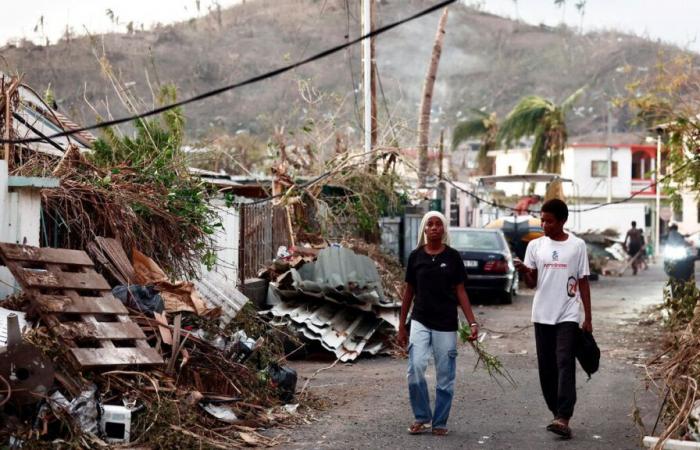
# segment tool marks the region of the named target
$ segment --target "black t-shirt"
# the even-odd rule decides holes
[[[458,301],[455,288],[458,284],[466,282],[467,276],[461,256],[458,251],[446,245],[442,252],[436,255],[428,255],[422,247],[415,250],[410,254],[408,261],[405,281],[414,288],[414,298],[412,318],[428,328],[438,331],[456,331],[458,327],[458,316],[457,311]]]

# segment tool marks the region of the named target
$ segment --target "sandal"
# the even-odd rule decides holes
[[[567,426],[555,419],[555,420],[550,423],[546,428],[546,430],[558,435],[564,439],[571,439],[572,435],[571,429]]]
[[[422,434],[430,430],[431,428],[431,424],[429,423],[414,422],[408,429],[409,434],[413,435]]]
[[[449,432],[450,431],[446,428],[433,428],[432,430],[432,434],[438,436],[446,436]]]

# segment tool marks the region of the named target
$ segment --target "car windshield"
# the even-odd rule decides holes
[[[461,230],[450,232],[452,243],[451,241],[451,246],[460,250],[502,250],[503,246],[502,241],[497,233],[474,230]]]

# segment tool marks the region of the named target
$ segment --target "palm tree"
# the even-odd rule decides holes
[[[565,117],[583,92],[585,88],[580,88],[558,105],[551,101],[538,96],[529,96],[522,98],[502,123],[497,137],[498,141],[503,141],[509,144],[524,137],[533,136],[535,141],[532,146],[528,170],[533,173],[544,167],[547,172],[554,173],[560,173],[564,150],[568,137]]]
[[[453,130],[452,143],[453,151],[461,143],[471,138],[479,138],[481,142],[477,158],[479,173],[485,175],[488,171],[488,159],[487,155],[490,150],[494,150],[498,144],[498,120],[495,111],[489,114],[480,110],[473,110],[474,117],[464,121],[459,122]]]

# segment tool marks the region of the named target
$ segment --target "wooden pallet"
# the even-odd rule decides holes
[[[71,354],[78,366],[82,368],[129,365],[146,365],[163,364],[162,355],[149,345],[141,328],[130,319],[128,309],[111,294],[111,288],[103,276],[95,271],[93,262],[85,252],[76,250],[42,248],[2,243],[0,247],[0,257],[41,314],[42,318],[49,328],[67,344]]]

